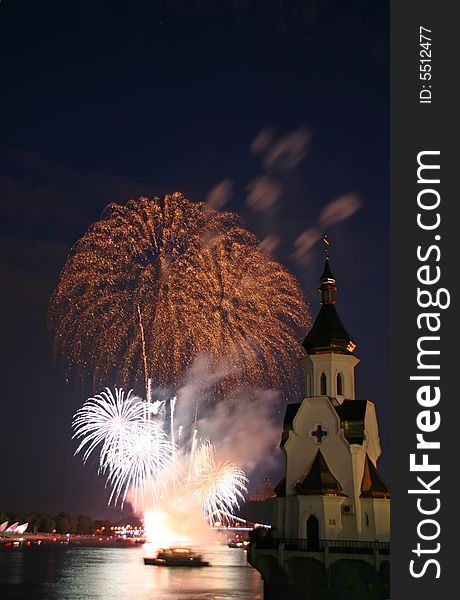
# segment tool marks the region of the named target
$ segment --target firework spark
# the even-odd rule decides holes
[[[143,423],[144,405],[139,397],[132,395],[132,389],[125,396],[125,392],[120,388],[115,388],[115,395],[108,387],[106,390],[87,400],[83,406],[77,412],[72,423],[75,430],[74,438],[83,438],[76,451],[78,453],[85,449],[83,457],[85,463],[97,446],[102,445],[101,456],[101,466],[105,463],[105,456],[109,448],[115,446],[123,441],[132,427]]]
[[[190,492],[201,508],[203,517],[211,526],[216,519],[225,522],[235,508],[239,508],[239,502],[244,500],[244,494],[247,490],[245,485],[248,481],[244,472],[234,464],[228,461],[220,464],[216,459],[216,451],[209,441],[203,441],[190,457],[189,471],[186,484]]]
[[[222,463],[217,460],[216,451],[209,441],[198,439],[198,431],[194,429],[190,444],[182,449],[176,449],[173,419],[169,437],[158,420],[159,416],[145,410],[145,403],[139,398],[131,395],[131,391],[125,396],[123,389],[115,389],[115,394],[107,387],[105,392],[88,399],[73,418],[74,437],[81,440],[75,454],[83,451],[84,463],[99,447],[99,471],[107,476],[107,484],[112,488],[109,503],[117,504],[120,498],[122,507],[130,491],[136,507],[138,499],[143,506],[157,509],[162,504],[169,505],[178,500],[192,506],[198,506],[204,521],[212,525],[216,518],[225,521],[244,498],[247,480],[245,473],[234,464],[228,461]],[[170,400],[171,418],[174,413],[177,397]],[[181,424],[178,430],[182,434],[184,428]]]
[[[258,386],[290,384],[301,351],[299,340],[309,323],[308,309],[297,281],[286,269],[261,250],[257,238],[243,227],[239,218],[231,213],[212,210],[204,203],[191,202],[177,193],[161,198],[131,200],[125,205],[111,204],[73,248],[62,272],[50,306],[50,325],[55,335],[55,351],[63,360],[67,377],[73,374],[83,381],[92,379],[94,388],[111,378],[121,383],[141,384],[148,374],[158,385],[176,385],[198,355],[207,353],[213,366],[224,363],[232,373],[225,382]]]
[[[134,508],[136,508],[139,500],[143,505],[155,503],[159,495],[163,493],[168,477],[169,466],[171,465],[172,443],[170,443],[164,430],[157,424],[146,421],[131,428],[125,440],[114,447],[112,446],[108,453],[102,470],[108,473],[107,483],[113,488],[108,502],[110,503],[114,500],[115,505],[121,495],[122,507],[129,491],[133,493]]]

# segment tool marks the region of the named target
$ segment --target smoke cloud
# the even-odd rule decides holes
[[[301,127],[291,133],[282,136],[267,149],[263,158],[264,163],[267,168],[272,167],[282,171],[288,171],[297,167],[306,155],[308,150],[308,145],[312,136],[311,131],[305,127]]]
[[[283,193],[283,179],[293,170],[297,167],[306,155],[312,135],[310,129],[302,125],[297,129],[286,134],[277,134],[272,128],[263,128],[256,136],[250,144],[251,154],[260,156],[265,173],[253,179],[247,187],[248,191],[247,204],[253,212],[259,213],[269,211],[276,205]]]
[[[317,228],[309,228],[300,235],[294,242],[294,251],[291,257],[300,265],[305,266],[310,263],[311,257],[310,250],[319,239],[321,239],[321,234]]]
[[[275,132],[270,128],[263,128],[256,136],[250,145],[250,149],[252,154],[260,154],[266,151],[275,138]]]
[[[307,265],[311,262],[311,249],[322,237],[319,227],[323,230],[349,218],[363,205],[357,193],[351,193],[342,196],[328,203],[322,210],[319,217],[317,226],[308,229],[301,234],[294,242],[294,251],[290,257],[303,267]]]
[[[233,184],[231,178],[224,178],[221,182],[211,189],[206,198],[208,207],[212,209],[218,210],[222,209],[225,204],[227,204],[233,194]]]
[[[280,240],[279,236],[273,234],[269,234],[263,239],[259,245],[259,249],[266,254],[273,254],[280,244]]]
[[[261,155],[263,163],[266,169],[273,169],[283,172],[290,171],[296,168],[307,154],[309,144],[312,138],[312,131],[304,125],[294,131],[286,134],[277,136],[273,130],[268,128],[262,129],[253,140],[250,147],[252,153]]]
[[[339,222],[347,219],[355,213],[361,206],[361,202],[359,196],[355,193],[351,193],[342,196],[328,203],[321,212],[319,222],[322,227],[329,227]]]
[[[255,212],[262,212],[270,210],[275,206],[282,194],[282,186],[268,175],[263,175],[254,179],[248,186],[249,193],[247,199],[248,206]]]
[[[263,465],[264,470],[268,470],[276,464],[276,452],[279,451],[278,445],[281,432],[280,425],[275,420],[276,410],[280,400],[280,394],[276,390],[257,390],[257,399],[249,402],[244,390],[235,398],[230,407],[224,403],[217,405],[211,414],[199,421],[198,428],[215,446],[219,457],[225,460],[230,460],[245,470],[248,475],[252,474],[258,466]]]
[[[208,439],[213,445],[220,460],[228,460],[243,468],[249,476],[259,464],[264,464],[264,471],[269,469],[276,464],[281,426],[279,419],[280,393],[275,390],[247,388],[241,387],[232,391],[224,401],[218,404],[209,405],[209,393],[214,385],[232,373],[231,367],[227,364],[222,363],[215,367],[211,367],[211,360],[205,355],[201,355],[194,362],[186,377],[183,385],[177,394],[178,400],[176,407],[177,423],[192,423],[197,418],[196,427],[202,439]]]

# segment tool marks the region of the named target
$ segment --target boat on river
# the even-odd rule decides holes
[[[237,537],[237,538],[234,539],[229,541],[227,545],[230,548],[241,548],[246,549],[249,544],[249,540],[243,539]]]
[[[201,555],[188,548],[179,547],[177,548],[168,548],[159,550],[155,557],[144,557],[144,564],[147,565],[174,567],[203,567],[210,566],[210,562],[203,560]]]

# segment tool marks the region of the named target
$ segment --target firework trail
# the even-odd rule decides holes
[[[143,507],[157,508],[161,502],[167,506],[177,500],[191,500],[187,505],[198,506],[204,521],[212,525],[217,518],[224,522],[245,496],[247,479],[243,471],[229,461],[222,463],[217,460],[216,452],[210,441],[199,439],[197,429],[193,430],[190,447],[176,450],[173,418],[177,397],[170,400],[171,430],[168,436],[158,420],[158,414],[144,412],[145,402],[116,388],[114,395],[108,387],[105,392],[88,399],[75,415],[72,424],[75,432],[73,437],[81,440],[75,454],[82,452],[84,463],[99,448],[99,471],[107,476],[107,484],[111,489],[109,503],[117,504],[120,499],[122,507],[127,496],[131,491],[135,507],[139,500]],[[183,425],[179,425],[179,433],[183,432]]]
[[[67,376],[75,375],[82,381],[92,380],[94,389],[110,378],[122,384],[145,382],[148,374],[158,386],[177,385],[196,357],[205,352],[210,358],[210,367],[224,363],[232,373],[218,385],[248,384],[256,386],[291,384],[301,351],[300,338],[309,323],[308,309],[297,281],[286,269],[261,250],[257,238],[243,227],[239,218],[231,213],[212,210],[203,203],[190,202],[177,193],[161,198],[131,200],[125,205],[109,204],[101,217],[74,246],[66,262],[50,304],[50,326],[54,332],[55,352],[62,359]]]

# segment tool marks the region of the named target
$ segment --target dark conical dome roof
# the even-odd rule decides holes
[[[335,285],[336,281],[331,271],[328,258],[326,258],[324,270],[320,278],[322,301],[322,305],[319,313],[311,329],[304,340],[303,345],[308,354],[329,353],[352,354],[356,348],[356,344],[353,341],[343,325],[335,307],[335,294],[337,290]]]
[[[382,498],[389,498],[390,496],[389,491],[387,487],[380,477],[375,466],[372,462],[367,454],[366,455],[363,476],[361,487],[361,497]]]
[[[303,477],[296,482],[295,487],[298,494],[303,495],[329,495],[344,496],[341,486],[330,470],[320,450],[319,449],[309,470],[304,473]]]
[[[334,304],[324,304],[321,308],[319,313],[311,329],[303,342],[303,346],[308,354],[313,354],[331,352],[346,354],[352,354],[356,346],[344,327],[337,312]]]

